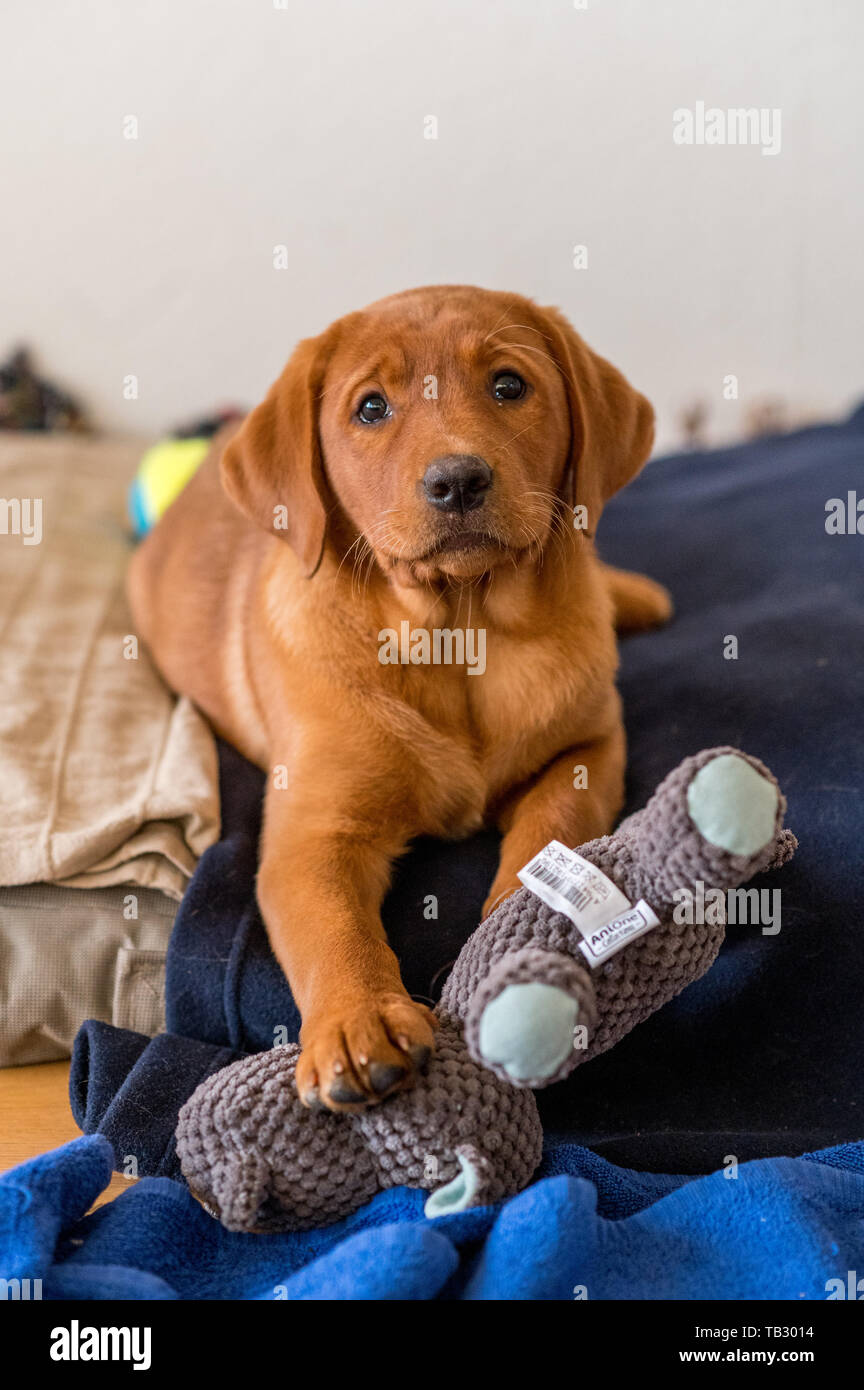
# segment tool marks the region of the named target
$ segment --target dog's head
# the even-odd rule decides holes
[[[653,410],[614,367],[591,351],[560,314],[516,295],[447,285],[397,294],[337,321],[319,337],[302,341],[263,403],[252,412],[223,455],[223,483],[230,497],[247,516],[289,541],[308,576],[316,572],[328,541],[342,557],[352,548],[408,583],[473,580],[501,564],[539,557],[566,510],[568,527],[577,506],[577,524],[592,534],[605,501],[632,478],[646,460],[653,440]]]

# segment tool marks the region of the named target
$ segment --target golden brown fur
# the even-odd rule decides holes
[[[517,296],[462,287],[435,287],[386,298],[300,345],[263,403],[213,453],[133,558],[129,586],[136,622],[168,683],[193,698],[221,734],[269,772],[257,893],[274,951],[288,976],[303,1019],[297,1089],[307,1102],[352,1109],[407,1083],[433,1043],[432,1015],[406,995],[379,918],[393,860],[419,833],[458,838],[492,822],[504,831],[500,866],[485,909],[518,887],[516,872],[553,836],[575,845],[610,829],[622,803],[625,751],[618,692],[615,627],[646,627],[669,616],[668,596],[653,581],[601,565],[591,538],[604,502],[639,470],[651,448],[654,412],[611,365],[591,352],[560,315]],[[486,629],[486,671],[474,676],[458,665],[381,665],[378,634],[405,620],[414,627]],[[482,507],[445,515],[429,503],[421,482],[432,459],[479,455],[493,478]],[[356,419],[357,403],[372,391],[387,396],[393,415],[371,426]],[[506,368],[529,383],[525,399],[498,401],[489,385]],[[587,788],[574,788],[574,765],[588,768]]]

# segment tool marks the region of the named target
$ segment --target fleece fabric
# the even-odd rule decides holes
[[[327,1230],[267,1236],[230,1232],[205,1212],[183,1185],[166,1178],[145,1179],[87,1217],[87,1208],[109,1180],[113,1155],[106,1139],[96,1136],[78,1140],[15,1169],[0,1179],[0,1278],[41,1280],[44,1299],[475,1300],[785,1299],[798,1302],[858,1296],[850,1271],[864,1271],[864,1144],[842,1146],[799,1158],[764,1159],[699,1178],[639,1173],[615,1166],[578,1145],[550,1145],[539,1181],[508,1202],[429,1220],[423,1217],[423,1192],[401,1187],[382,1193],[360,1212]]]

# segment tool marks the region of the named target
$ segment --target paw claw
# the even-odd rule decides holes
[[[341,1077],[329,1087],[328,1097],[330,1101],[340,1105],[351,1105],[364,1104],[366,1100],[365,1094],[351,1085],[348,1081]]]
[[[437,1018],[424,1005],[393,989],[379,994],[363,995],[326,1013],[305,1020],[301,1032],[301,1053],[297,1063],[296,1080],[298,1095],[311,1107],[314,1102],[332,1111],[354,1111],[377,1103],[393,1092],[413,1085],[417,1070],[426,1064],[432,1051]]]
[[[395,1064],[372,1062],[369,1067],[369,1077],[372,1088],[377,1096],[383,1096],[406,1077],[406,1068]]]

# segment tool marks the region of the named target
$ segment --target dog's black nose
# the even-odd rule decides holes
[[[482,505],[487,491],[492,481],[492,470],[482,457],[470,455],[452,455],[435,459],[428,467],[422,481],[427,500],[439,510],[467,512]]]

